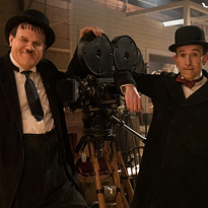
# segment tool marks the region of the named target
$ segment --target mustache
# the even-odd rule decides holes
[[[26,49],[26,53],[31,54],[34,52],[31,50]]]

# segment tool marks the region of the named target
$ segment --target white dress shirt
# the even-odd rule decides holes
[[[43,134],[50,131],[54,128],[54,119],[53,119],[51,110],[43,82],[39,72],[37,72],[36,67],[34,67],[30,69],[33,73],[30,74],[30,78],[32,79],[36,86],[39,96],[43,110],[44,114],[43,121],[42,119],[39,123],[31,113],[28,103],[27,99],[24,85],[26,80],[25,75],[21,73],[19,73],[25,70],[21,67],[19,65],[14,59],[10,52],[10,58],[13,64],[19,68],[19,72],[14,70],[14,74],[15,76],[18,94],[21,112],[22,117],[23,131],[24,134]]]

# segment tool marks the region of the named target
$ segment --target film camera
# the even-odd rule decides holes
[[[82,151],[87,143],[89,144],[91,155],[90,159],[92,163],[94,172],[96,176],[96,187],[97,197],[101,208],[105,208],[103,194],[106,198],[106,190],[115,190],[117,207],[122,207],[121,202],[121,198],[126,198],[121,196],[121,187],[117,169],[117,163],[115,159],[117,156],[119,165],[124,172],[122,174],[124,178],[128,178],[121,155],[117,152],[116,139],[112,131],[112,123],[113,117],[119,124],[120,120],[115,117],[117,109],[120,104],[120,92],[115,85],[114,80],[114,73],[116,70],[127,69],[134,71],[135,70],[143,72],[145,65],[142,56],[133,39],[126,35],[117,37],[110,41],[104,33],[101,37],[95,37],[93,33],[88,33],[82,37],[78,45],[73,58],[69,67],[69,72],[71,75],[72,79],[58,82],[58,91],[61,99],[65,106],[69,106],[71,110],[82,109],[84,129],[83,136],[78,143],[74,151],[77,154]],[[104,141],[110,141],[112,146],[112,156],[113,160],[109,159],[106,160],[110,169],[114,170],[113,175],[115,186],[106,186],[102,187],[99,175],[99,165],[96,158],[101,158],[103,155],[103,147]],[[133,190],[129,181],[125,181],[128,192],[128,195],[131,201],[133,197]]]

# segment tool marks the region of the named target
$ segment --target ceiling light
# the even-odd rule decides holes
[[[203,2],[201,3],[203,7],[208,8],[208,6],[205,6],[207,5]]]
[[[184,24],[184,19],[176,19],[178,20],[167,21],[163,22],[163,24],[165,27],[179,25]]]

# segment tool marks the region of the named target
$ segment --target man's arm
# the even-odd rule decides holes
[[[122,92],[125,96],[126,105],[129,110],[132,111],[139,111],[143,110],[141,99],[141,98],[137,90],[135,85],[129,84],[125,85],[123,85],[122,88]]]
[[[120,88],[122,93],[124,94],[127,108],[132,111],[139,111],[143,110],[141,99],[139,94],[137,90],[137,85],[135,80],[134,79],[133,74],[134,73],[129,70],[128,70],[122,69],[124,70],[119,70],[114,73],[114,76],[115,82],[118,88]]]

